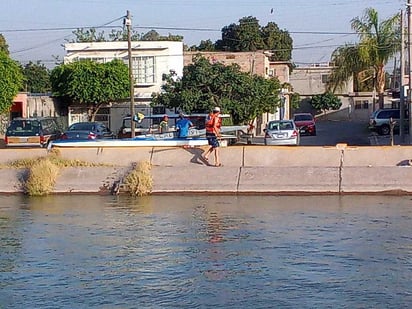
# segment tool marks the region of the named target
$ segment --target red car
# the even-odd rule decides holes
[[[316,127],[315,120],[312,114],[308,113],[296,113],[298,114],[294,114],[294,121],[296,125],[296,126],[299,130],[301,135],[306,134],[304,135],[309,135],[316,136]]]

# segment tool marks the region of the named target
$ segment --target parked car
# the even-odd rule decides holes
[[[67,130],[62,134],[61,139],[89,140],[114,138],[115,136],[111,130],[102,123],[98,122],[79,122],[73,124],[69,126]]]
[[[264,129],[265,134],[264,141],[265,145],[299,145],[300,141],[300,136],[299,131],[296,126],[293,120],[277,120],[273,121],[270,121],[267,125],[266,129]]]
[[[46,147],[50,141],[58,139],[61,137],[62,132],[55,118],[15,118],[10,123],[5,134],[5,142],[7,147],[19,146],[40,147]]]
[[[399,132],[400,116],[400,109],[379,109],[375,111],[370,115],[369,124],[369,129],[376,132],[381,135],[389,135],[391,128],[391,119],[392,119],[394,127],[393,127],[395,132]],[[405,109],[405,127],[408,128],[408,114]]]
[[[316,136],[316,126],[315,119],[312,114],[308,113],[296,113],[298,114],[294,114],[294,118],[293,119],[301,135],[304,134],[309,135]]]

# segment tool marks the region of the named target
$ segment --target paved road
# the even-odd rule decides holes
[[[334,146],[339,143],[344,143],[350,146],[388,145],[391,145],[391,136],[380,136],[372,132],[368,129],[366,121],[339,121],[319,120],[317,123],[317,136],[301,136],[301,146]],[[404,144],[408,144],[409,137],[407,135],[401,143],[399,136],[395,134],[394,139],[394,145]],[[253,144],[263,144],[263,137],[255,137],[253,140]]]
[[[317,136],[301,136],[301,145],[306,146],[334,146],[339,143],[344,143],[351,146],[361,146],[370,145],[370,141],[369,137],[370,133],[365,122],[353,121],[329,121],[326,120],[322,121],[318,121],[316,125],[317,127]]]

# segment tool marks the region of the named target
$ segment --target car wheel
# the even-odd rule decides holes
[[[388,135],[390,132],[390,127],[387,125],[382,125],[379,130],[379,134],[382,135]]]

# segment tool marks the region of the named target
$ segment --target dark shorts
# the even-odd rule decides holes
[[[219,143],[219,142],[215,134],[213,133],[206,133],[206,137],[208,141],[208,143],[211,147],[216,148],[220,146]]]

